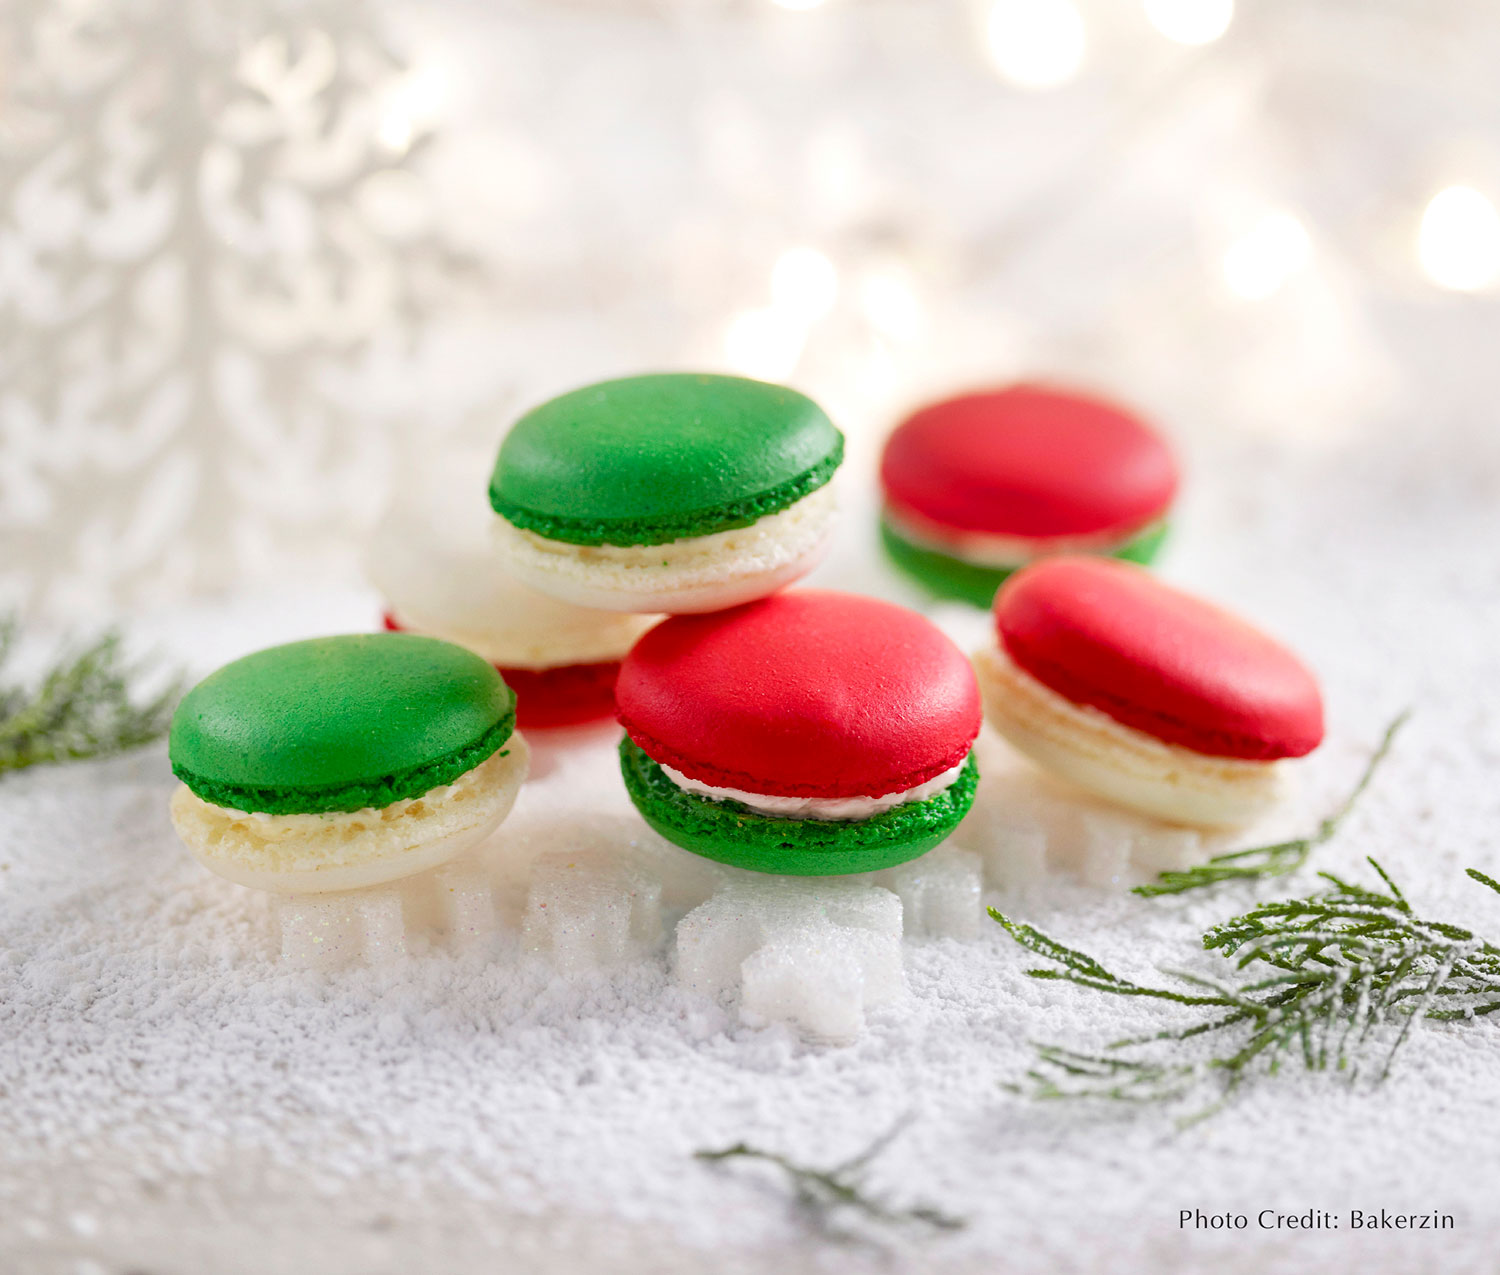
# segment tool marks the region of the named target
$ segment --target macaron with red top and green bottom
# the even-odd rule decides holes
[[[574,605],[615,611],[686,613],[718,610],[772,593],[813,569],[828,547],[836,511],[829,482],[843,457],[843,437],[813,400],[787,387],[732,376],[670,373],[631,377],[587,386],[544,403],[520,419],[501,445],[490,487],[496,538],[513,574],[537,590]]]
[[[171,800],[171,816],[178,835],[206,868],[241,884],[281,894],[343,891],[397,880],[446,862],[484,839],[509,812],[527,771],[528,748],[515,729],[515,698],[494,668],[473,652],[424,636],[384,633],[312,639],[263,650],[226,665],[193,688],[176,708],[169,734],[169,760],[182,785]]]
[[[1136,415],[1104,400],[1064,389],[1037,385],[1019,385],[964,395],[930,405],[910,416],[889,437],[882,457],[882,541],[892,561],[936,595],[988,607],[998,586],[1014,571],[1037,559],[1058,554],[1092,553],[1145,563],[1153,559],[1166,534],[1168,515],[1180,482],[1176,462],[1164,439]]]
[[[872,598],[822,591],[793,591],[711,615],[670,617],[644,636],[624,662],[616,693],[625,736],[619,751],[628,794],[646,821],[671,842],[706,857],[754,871],[813,876],[866,872],[909,861],[941,842],[968,812],[978,777],[971,750],[981,724],[981,704],[973,670],[958,649],[923,616]]]
[[[994,598],[996,644],[974,656],[989,722],[1015,747],[1050,772],[1115,803],[1171,822],[1208,827],[1228,827],[1248,822],[1267,811],[1280,795],[1283,762],[1313,752],[1325,735],[1320,686],[1311,671],[1287,648],[1233,614],[1165,584],[1137,566],[1095,557],[1052,558],[1015,573]]]
[[[463,645],[493,663],[517,698],[517,723],[528,731],[614,720],[614,686],[621,658],[658,617],[586,609],[552,598],[522,583],[509,570],[491,535],[492,514],[477,496],[488,462],[452,454],[404,482],[396,499],[375,530],[366,553],[366,573],[385,599],[384,628],[421,633]]]

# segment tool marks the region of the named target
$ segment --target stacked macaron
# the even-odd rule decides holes
[[[556,398],[523,417],[501,446],[490,493],[509,567],[534,587],[572,603],[627,611],[660,610],[671,616],[640,639],[623,664],[618,685],[622,773],[629,794],[647,821],[677,845],[743,868],[801,875],[845,874],[888,866],[919,855],[945,837],[969,809],[977,780],[970,752],[981,721],[977,684],[961,652],[920,616],[870,599],[823,593],[775,593],[813,567],[827,547],[834,509],[828,483],[842,458],[843,438],[811,400],[783,387],[723,376],[657,375],[608,382]]]
[[[621,658],[658,617],[583,608],[531,589],[512,574],[490,536],[493,515],[478,495],[484,471],[456,454],[407,485],[375,530],[367,554],[367,574],[385,598],[385,628],[427,634],[466,647],[493,663],[517,698],[517,724],[530,730],[614,719],[614,687]]]
[[[769,594],[811,571],[828,548],[835,512],[830,482],[843,457],[843,437],[813,400],[785,387],[736,377],[661,373],[605,382],[553,398],[520,419],[502,443],[489,492],[501,544],[513,573],[539,590],[576,605],[622,611],[682,613],[717,610]]]
[[[1160,547],[1179,480],[1174,458],[1162,438],[1132,412],[1090,396],[1042,386],[1019,385],[995,391],[966,394],[925,407],[901,423],[888,439],[881,464],[883,542],[893,562],[937,595],[988,607],[999,584],[1015,570],[1039,558],[1062,553],[1098,553],[1147,563]]]
[[[989,721],[1018,749],[1065,780],[1121,805],[1173,822],[1212,827],[1242,824],[1265,812],[1279,795],[1280,761],[1309,754],[1324,737],[1322,700],[1316,679],[1290,651],[1249,624],[1217,607],[1165,585],[1137,566],[1097,558],[1057,558],[1024,569],[1003,585],[994,602],[996,645],[975,655]]]

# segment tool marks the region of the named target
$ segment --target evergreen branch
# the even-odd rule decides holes
[[[1041,1044],[1025,1085],[1009,1087],[1045,1099],[1089,1097],[1134,1102],[1174,1101],[1216,1085],[1218,1096],[1196,1119],[1217,1110],[1242,1083],[1298,1062],[1307,1071],[1341,1070],[1355,1084],[1383,1040],[1374,1082],[1382,1081],[1419,1020],[1466,1022],[1500,1011],[1500,949],[1462,927],[1420,917],[1382,865],[1369,861],[1381,884],[1377,889],[1320,872],[1327,887],[1306,897],[1261,904],[1204,932],[1202,947],[1225,958],[1238,980],[1219,981],[1186,972],[1173,975],[1190,991],[1140,985],[1114,975],[1097,960],[992,910],[991,914],[1021,946],[1052,961],[1055,967],[1027,970],[1027,976],[1073,982],[1092,990],[1120,996],[1148,996],[1207,1011],[1186,1024],[1110,1044],[1098,1054]],[[1183,1060],[1161,1047],[1211,1037],[1217,1048]],[[1470,868],[1468,876],[1500,895],[1500,882]]]
[[[1029,1096],[1044,1100],[1073,1098],[1085,1091],[1091,1096],[1144,1104],[1179,1099],[1195,1082],[1197,1069],[1191,1066],[1159,1064],[1104,1054],[1088,1054],[1053,1045],[1039,1044],[1037,1050],[1039,1065],[1025,1073],[1032,1085]],[[1018,1085],[1006,1085],[1013,1092],[1028,1092]]]
[[[1495,893],[1500,894],[1500,882],[1474,868],[1468,868],[1465,873],[1472,879],[1484,885]]]
[[[173,708],[184,687],[178,678],[151,698],[138,702],[133,688],[146,669],[124,662],[121,636],[112,630],[80,649],[62,654],[35,686],[0,685],[0,774],[38,764],[98,757],[125,751],[160,737],[167,729]],[[0,618],[0,671],[15,648],[20,630],[14,617]]]
[[[1140,985],[1111,973],[1093,958],[1082,952],[1067,947],[1032,927],[1012,920],[994,908],[988,908],[989,915],[1004,928],[1022,947],[1056,963],[1061,969],[1035,968],[1026,971],[1028,976],[1036,979],[1066,981],[1119,995],[1158,998],[1191,1005],[1224,1003],[1220,997],[1201,997],[1166,989]]]
[[[1189,869],[1163,871],[1154,882],[1134,887],[1134,893],[1147,897],[1182,893],[1232,880],[1262,879],[1290,875],[1302,867],[1314,851],[1334,837],[1351,812],[1389,752],[1396,736],[1410,716],[1410,709],[1401,713],[1389,724],[1354,787],[1337,808],[1322,820],[1316,829],[1305,837],[1218,855]]]
[[[863,1180],[870,1165],[903,1130],[907,1122],[904,1118],[854,1157],[825,1171],[806,1167],[776,1153],[759,1149],[742,1142],[717,1150],[698,1150],[694,1158],[715,1164],[732,1159],[752,1159],[774,1164],[787,1175],[798,1209],[807,1215],[820,1232],[839,1239],[853,1238],[837,1224],[838,1215],[852,1213],[886,1226],[917,1223],[939,1230],[957,1230],[966,1225],[965,1220],[944,1213],[932,1206],[922,1205],[901,1209],[866,1193]]]

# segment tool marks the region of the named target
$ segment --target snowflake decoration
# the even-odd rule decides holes
[[[409,167],[426,139],[421,122],[401,113],[405,69],[372,26],[372,9],[358,0],[73,3],[15,0],[0,13],[0,532],[1,590],[24,603],[74,611],[107,597],[140,599],[270,566],[321,538],[337,546],[373,514],[389,450],[382,429],[352,409],[353,371],[427,313],[437,286],[459,263],[424,217],[423,190]]]

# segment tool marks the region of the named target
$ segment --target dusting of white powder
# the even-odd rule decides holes
[[[908,1111],[914,1122],[875,1166],[871,1186],[901,1202],[930,1201],[971,1220],[964,1232],[897,1248],[899,1270],[1116,1270],[1483,1269],[1500,1238],[1493,1198],[1500,1146],[1476,1118],[1500,1102],[1500,1026],[1485,1024],[1419,1030],[1383,1090],[1350,1095],[1334,1077],[1288,1073],[1184,1134],[1160,1115],[1035,1106],[1000,1089],[1026,1066],[1031,1039],[1093,1044],[1175,1020],[1171,1011],[1023,978],[1028,959],[994,926],[974,942],[906,943],[907,1000],[869,1013],[866,1034],[846,1049],[810,1045],[784,1026],[755,1029],[673,983],[664,953],[609,973],[562,979],[520,949],[514,928],[479,953],[419,952],[396,969],[293,975],[278,964],[268,902],[200,870],[174,841],[165,811],[172,782],[160,746],[123,759],[40,770],[0,780],[0,1269],[377,1271],[421,1268],[440,1251],[447,1270],[552,1269],[774,1271],[879,1269],[868,1250],[833,1249],[801,1229],[771,1171],[717,1171],[692,1160],[692,1150],[746,1140],[817,1165],[844,1159]],[[1466,503],[1433,458],[1396,450],[1385,468],[1309,461],[1292,474],[1221,454],[1182,516],[1166,574],[1254,615],[1301,650],[1327,679],[1332,738],[1305,771],[1309,809],[1340,793],[1389,716],[1409,702],[1418,711],[1386,769],[1324,864],[1351,873],[1373,852],[1427,912],[1500,934],[1500,908],[1461,877],[1463,865],[1500,866],[1499,572],[1482,483]],[[1060,880],[994,901],[1138,978],[1160,965],[1212,969],[1192,937],[1236,900],[1201,896],[1153,903]],[[279,638],[366,625],[372,598],[330,597],[156,617],[154,631],[203,666]],[[1460,1225],[1446,1236],[1179,1232],[1178,1209],[1447,1209]],[[554,813],[628,813],[607,740],[541,763],[514,816],[530,823]],[[1211,484],[1214,473],[1233,475],[1235,500]]]

